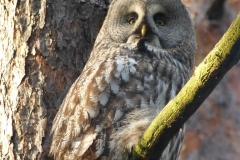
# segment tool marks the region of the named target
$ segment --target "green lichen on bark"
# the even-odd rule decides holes
[[[141,140],[138,145],[134,149],[132,159],[154,159],[162,153],[164,149],[167,145],[171,138],[178,132],[181,127],[189,118],[199,107],[212,91],[229,69],[233,67],[240,59],[240,13],[228,30],[222,38],[214,48],[203,61],[195,70],[193,75],[176,97],[169,102],[151,124],[144,134]],[[157,156],[156,152],[160,153]]]

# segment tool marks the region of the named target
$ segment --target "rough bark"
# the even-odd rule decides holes
[[[87,60],[96,36],[104,19],[109,1],[99,0],[67,0],[63,1],[43,0],[26,0],[22,1],[12,0],[3,0],[0,5],[1,20],[0,21],[0,104],[0,155],[1,159],[49,159],[48,155],[49,147],[51,140],[49,133],[52,121],[60,105],[70,86],[79,75],[83,67]]]
[[[165,148],[172,137],[176,134],[186,121],[190,118],[216,86],[220,81],[229,69],[239,62],[240,58],[240,13],[229,29],[223,37],[209,54],[203,61],[195,70],[193,75],[184,87],[174,99],[169,102],[155,119],[149,127],[145,132],[138,145],[135,147],[134,152],[135,157],[132,159],[151,159],[151,155],[157,150],[161,153]]]

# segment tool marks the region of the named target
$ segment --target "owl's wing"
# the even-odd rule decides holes
[[[68,155],[69,159],[76,157],[81,157],[91,145],[96,137],[98,133],[98,128],[95,126],[98,124],[93,124],[92,119],[98,117],[100,107],[99,102],[102,104],[106,103],[104,97],[101,101],[101,93],[104,94],[104,89],[106,89],[103,84],[97,85],[97,76],[99,79],[99,83],[104,83],[99,74],[101,74],[101,66],[95,65],[83,71],[83,73],[75,82],[70,89],[62,104],[60,109],[57,114],[54,120],[52,128],[53,138],[52,144],[51,148],[50,153],[54,153],[54,156],[58,159],[62,159],[61,155]],[[102,63],[100,60],[96,63]]]
[[[91,133],[85,134],[84,138],[83,136],[79,138],[78,139],[79,134],[84,134],[84,130],[88,130],[88,129],[91,124],[91,118],[90,118],[88,113],[80,106],[80,100],[78,94],[77,83],[80,81],[78,77],[78,80],[73,84],[63,102],[60,109],[57,114],[53,122],[52,130],[53,136],[52,144],[51,148],[50,153],[54,153],[55,158],[58,159],[63,159],[62,154],[68,152],[68,148],[74,147],[74,143],[82,143],[80,144],[79,145],[79,152],[84,152],[78,154],[83,154],[92,142],[92,139],[94,139],[95,133]],[[75,138],[78,138],[77,142]]]
[[[97,54],[100,57],[91,56],[82,73],[71,87],[62,104],[54,120],[51,132],[53,133],[53,138],[50,153],[54,155],[56,159],[62,159],[63,155],[71,159],[76,159],[76,157],[91,159],[96,158],[103,152],[105,143],[104,136],[102,132],[104,129],[110,127],[114,121],[120,118],[123,114],[118,107],[125,106],[117,103],[118,99],[115,93],[118,93],[120,80],[129,81],[129,73],[134,71],[133,65],[136,63],[131,59],[124,60],[121,56],[116,58],[119,53],[116,49],[108,49],[109,55],[105,53],[106,57],[101,57],[101,52],[104,52],[104,50]],[[114,97],[114,106],[111,104],[107,104],[112,97]]]

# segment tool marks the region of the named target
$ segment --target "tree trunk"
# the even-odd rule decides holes
[[[0,106],[0,155],[1,159],[49,159],[48,154],[51,138],[49,134],[52,125],[52,121],[60,105],[70,86],[79,75],[87,60],[96,36],[104,19],[107,9],[108,1],[100,0],[73,0],[69,1],[37,0],[27,0],[23,1],[11,0],[5,0],[0,5],[1,20],[0,21]]]
[[[219,20],[223,17],[224,11],[224,6],[225,0],[211,0],[211,5],[208,10],[206,14],[208,19],[211,20],[215,20],[215,21]]]

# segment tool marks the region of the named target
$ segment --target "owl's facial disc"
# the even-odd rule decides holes
[[[126,43],[132,44],[136,44],[146,42],[157,48],[162,48],[161,42],[160,39],[160,33],[158,29],[162,27],[157,27],[160,26],[165,26],[165,22],[166,22],[164,18],[166,12],[164,7],[158,4],[152,3],[148,4],[148,7],[143,7],[147,4],[144,4],[138,3],[131,6],[126,17],[127,17],[127,21],[129,25],[128,27],[130,35],[127,38]]]

